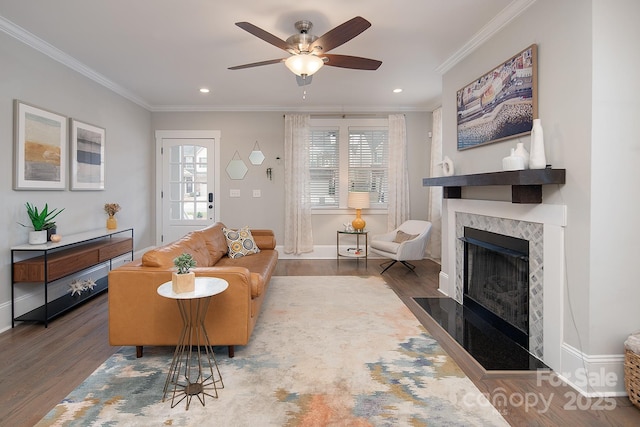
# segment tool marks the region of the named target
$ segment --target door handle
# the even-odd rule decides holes
[[[208,199],[209,203],[212,203],[213,201],[213,193],[210,192],[208,195]]]

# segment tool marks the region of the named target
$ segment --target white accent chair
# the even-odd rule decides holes
[[[429,238],[432,226],[431,222],[419,220],[408,220],[402,224],[396,229],[388,233],[372,236],[370,244],[370,251],[377,254],[392,259],[381,264],[382,270],[381,275],[393,265],[399,261],[413,272],[416,266],[408,262],[412,260],[420,260],[424,258],[426,246]],[[416,236],[410,239],[402,241],[407,235]]]

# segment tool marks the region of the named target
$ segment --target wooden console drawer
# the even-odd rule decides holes
[[[133,245],[133,238],[113,238],[63,250],[49,254],[47,258],[47,282],[53,281],[121,255],[131,252]],[[44,256],[38,256],[14,263],[14,282],[45,282],[45,275]]]
[[[131,252],[133,249],[133,239],[129,238],[114,238],[109,241],[110,244],[100,248],[99,251],[99,261],[103,262],[121,255]]]

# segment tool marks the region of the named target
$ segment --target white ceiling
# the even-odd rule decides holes
[[[152,111],[218,111],[271,110],[348,112],[353,111],[428,111],[440,105],[441,73],[536,0],[227,0],[0,0],[0,29],[51,56]],[[284,40],[295,32],[294,23],[302,18],[314,23],[312,33],[319,36],[355,16],[362,16],[373,25],[354,39],[335,49],[331,53],[366,57],[383,61],[382,65],[376,72],[324,67],[315,74],[303,100],[303,89],[296,84],[295,76],[282,64],[232,71],[226,68],[236,65],[286,57],[287,53],[263,41],[234,25],[235,21],[247,21]],[[199,87],[211,88],[210,94],[199,94]],[[403,88],[403,93],[393,94],[392,89]]]

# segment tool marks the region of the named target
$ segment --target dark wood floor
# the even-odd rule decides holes
[[[0,426],[32,426],[119,348],[108,345],[107,310],[107,295],[105,294],[54,321],[45,329],[42,325],[22,324],[13,329],[0,334]],[[544,426],[636,426],[640,425],[640,411],[625,398],[611,399],[587,399],[575,394],[571,388],[546,382],[538,385],[535,377],[530,374],[501,373],[488,375],[454,342],[443,333],[411,298],[441,296],[437,290],[439,265],[427,260],[418,262],[415,275],[399,264],[384,273],[385,280],[479,388],[500,411],[511,425]],[[369,260],[367,267],[363,260],[341,259],[339,264],[334,260],[280,260],[274,275],[319,275],[379,275],[379,260]],[[506,406],[499,405],[504,396],[513,403]],[[547,411],[542,400],[551,404]]]

